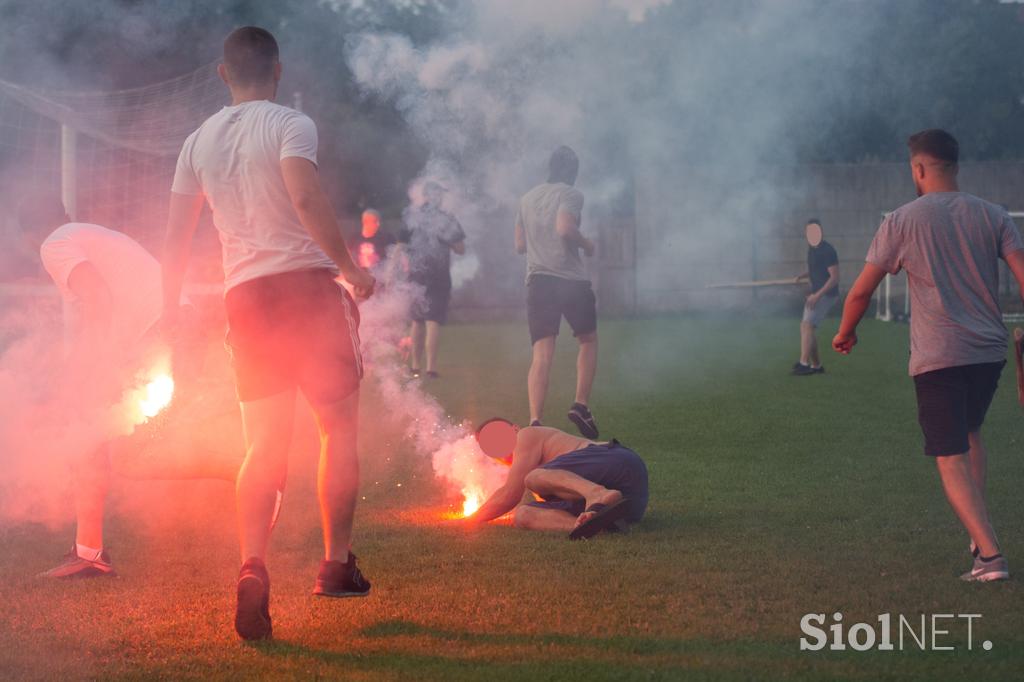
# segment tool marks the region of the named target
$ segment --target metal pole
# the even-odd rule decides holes
[[[74,221],[77,217],[77,182],[76,163],[77,155],[76,134],[74,129],[62,123],[61,128],[61,144],[60,148],[61,164],[61,197],[68,216]]]
[[[910,304],[909,281],[909,276],[905,274],[904,304],[904,318],[908,320],[910,313]]]
[[[891,289],[892,275],[887,274],[885,278],[885,298],[886,308],[884,320],[887,321],[892,321],[891,302]]]

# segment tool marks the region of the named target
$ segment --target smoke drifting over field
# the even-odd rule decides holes
[[[324,32],[314,46],[340,45],[363,98],[389,102],[429,152],[423,169],[391,168],[390,176],[419,173],[407,189],[410,202],[419,202],[424,182],[434,179],[448,189],[444,203],[467,231],[467,256],[452,257],[454,285],[481,307],[522,306],[524,262],[513,253],[512,230],[519,196],[546,178],[548,156],[557,145],[572,145],[582,161],[578,186],[586,197],[583,232],[598,239],[601,266],[635,266],[635,300],[647,311],[717,302],[700,289],[713,278],[750,279],[751,247],[764,225],[790,224],[797,236],[807,215],[792,216],[793,197],[779,189],[778,170],[807,157],[807,151],[860,138],[862,130],[832,128],[834,114],[891,133],[893,148],[909,130],[948,123],[956,111],[896,122],[885,119],[886,107],[916,78],[939,78],[925,68],[877,63],[875,46],[901,41],[899,7],[926,8],[928,3],[854,3],[819,0],[530,0],[432,3],[428,0],[405,0],[398,8],[440,7],[440,31],[426,37],[407,31],[351,29],[346,17],[388,6],[388,2],[269,3],[278,14],[245,14],[245,23],[263,23],[281,39],[287,79],[296,71],[321,91],[332,92],[330,56],[305,47],[295,26]],[[195,55],[217,55],[222,27],[202,45],[177,43],[204,4],[164,0],[130,5],[110,0],[98,3],[65,2],[66,13],[56,12],[63,36],[88,35],[93,39],[56,45],[38,8],[16,38],[31,54],[16,64],[20,71],[1,74],[24,83],[75,88],[86,71],[92,76],[88,88],[105,82],[90,46],[149,48],[147,65],[188,51],[187,66],[151,77],[141,69],[118,83],[145,84],[193,70]],[[59,422],[63,432],[40,441],[53,456],[50,492],[66,489],[66,453],[84,451],[109,434],[91,419],[36,409],[39,387],[56,385],[62,378],[38,373],[57,355],[55,318],[42,334],[15,339],[6,316],[0,347],[0,487],[24,474],[44,418]],[[401,414],[390,427],[425,457],[462,448],[434,465],[440,472],[471,448],[459,415],[446,415],[435,400],[406,384],[394,347],[404,333],[405,311],[415,293],[397,288],[364,306],[364,337],[373,380]],[[357,102],[340,102],[353,119],[350,129],[318,119],[322,147],[360,131]],[[4,498],[10,517],[27,518],[56,498],[32,500],[28,491],[23,498]],[[670,340],[649,339],[644,349],[680,363]],[[336,23],[308,21],[333,7]],[[489,487],[499,471],[481,464]],[[636,225],[635,244],[626,239],[624,225]],[[26,169],[15,167],[0,172],[21,177]],[[203,9],[201,17],[215,17],[217,9]],[[29,131],[32,124],[19,121],[16,130]],[[594,266],[597,280],[608,274]],[[286,90],[281,103],[294,102]]]
[[[491,266],[478,284],[506,289],[518,285],[512,272],[522,268],[513,253],[511,235],[518,196],[545,179],[548,154],[561,143],[574,147],[582,160],[578,185],[586,197],[584,231],[594,235],[599,225],[615,223],[615,216],[635,217],[640,229],[637,246],[640,289],[694,289],[728,257],[737,261],[737,243],[748,249],[751,225],[773,219],[790,198],[779,195],[766,168],[791,163],[820,131],[800,127],[802,122],[814,120],[843,84],[845,73],[834,56],[859,43],[867,27],[853,17],[840,28],[818,20],[811,4],[802,1],[705,3],[623,2],[488,2],[467,4],[452,20],[452,37],[422,48],[395,34],[362,34],[348,41],[351,70],[367,94],[391,100],[432,153],[422,175],[450,186],[449,204],[469,231],[471,245],[488,255]]]

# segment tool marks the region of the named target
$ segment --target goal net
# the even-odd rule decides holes
[[[14,220],[19,199],[30,192],[51,191],[60,196],[73,220],[98,224],[127,233],[152,251],[158,251],[176,159],[184,139],[208,116],[227,103],[227,92],[217,75],[214,63],[181,77],[148,86],[118,91],[71,92],[38,90],[24,85],[0,80],[0,220],[5,244],[17,244]],[[26,255],[9,248],[0,253],[0,278],[10,280],[26,274]]]

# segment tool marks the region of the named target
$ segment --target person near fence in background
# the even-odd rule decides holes
[[[384,261],[387,256],[387,249],[396,243],[396,238],[381,225],[381,215],[376,209],[368,208],[361,213],[360,229],[355,238],[351,239],[348,245],[356,262],[360,267],[371,270]]]
[[[796,278],[796,282],[809,281],[810,291],[806,298],[800,329],[801,345],[799,361],[792,366],[792,374],[800,376],[804,376],[824,373],[825,369],[820,360],[817,339],[817,328],[838,300],[839,296],[839,268],[837,252],[833,246],[823,238],[823,231],[819,220],[813,217],[805,224],[805,235],[809,246],[807,256],[807,270]]]
[[[856,329],[870,303],[874,291],[885,276],[906,270],[914,314],[910,321],[910,350],[909,371],[914,381],[925,454],[934,458],[946,497],[971,538],[972,568],[960,577],[968,581],[1005,580],[1010,574],[991,523],[986,499],[987,455],[980,432],[1006,359],[1008,336],[998,297],[998,261],[1003,258],[1024,291],[1024,241],[1005,209],[960,190],[957,182],[959,146],[955,138],[944,130],[928,129],[909,137],[910,167],[919,198],[886,215],[867,253],[865,266],[848,295],[840,328],[831,345],[840,353],[849,354],[857,342]]]
[[[441,326],[446,322],[452,287],[451,270],[451,253],[464,254],[466,236],[457,219],[442,208],[445,188],[436,182],[428,180],[423,187],[423,203],[408,209],[405,214],[405,230],[402,236],[405,243],[404,255],[407,261],[409,280],[422,288],[422,293],[413,303],[411,313],[411,352],[410,373],[418,378],[424,369],[428,378],[438,378],[437,363]]]
[[[247,453],[237,479],[237,507],[242,565],[238,576],[235,629],[244,640],[263,639],[273,635],[269,607],[270,581],[265,563],[278,491],[285,485],[297,390],[302,391],[316,416],[321,443],[318,483],[324,551],[313,594],[331,597],[364,596],[371,590],[350,549],[359,473],[356,443],[359,389],[362,376],[357,307],[347,291],[334,279],[340,274],[351,284],[357,296],[370,296],[376,280],[353,261],[317,172],[318,129],[307,115],[274,103],[281,74],[278,43],[266,29],[249,26],[234,30],[224,41],[224,60],[217,70],[231,92],[232,102],[206,120],[183,144],[173,181],[163,261],[164,329],[172,336],[179,325],[177,295],[182,286],[192,240],[204,203],[208,200],[222,242],[229,346],[243,419]]]
[[[598,427],[588,405],[597,367],[598,349],[596,299],[580,255],[593,256],[596,245],[580,232],[584,196],[574,185],[578,174],[579,160],[574,150],[562,145],[550,156],[548,181],[528,191],[520,200],[514,235],[516,252],[527,256],[527,314],[533,352],[528,378],[528,392],[531,426],[541,425],[556,341],[562,317],[566,318],[578,342],[576,395],[567,415],[585,438],[598,438]]]

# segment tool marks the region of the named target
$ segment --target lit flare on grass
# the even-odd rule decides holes
[[[469,517],[479,509],[483,502],[483,495],[476,487],[463,488],[463,493],[464,499],[462,509],[462,517]]]
[[[453,494],[457,492],[462,498],[461,513],[455,508],[448,518],[464,518],[476,512],[492,492],[504,484],[508,472],[507,468],[483,454],[473,435],[468,435],[443,446],[433,454],[433,467],[437,475],[442,477],[450,484]]]
[[[175,391],[175,384],[170,371],[170,355],[157,359],[149,368],[136,374],[134,379],[124,393],[114,413],[117,417],[120,435],[128,435],[138,426],[149,421],[161,413],[171,404]]]
[[[161,373],[156,376],[147,384],[143,388],[138,403],[139,408],[144,418],[148,419],[154,417],[170,404],[174,391],[174,380],[169,374]]]

